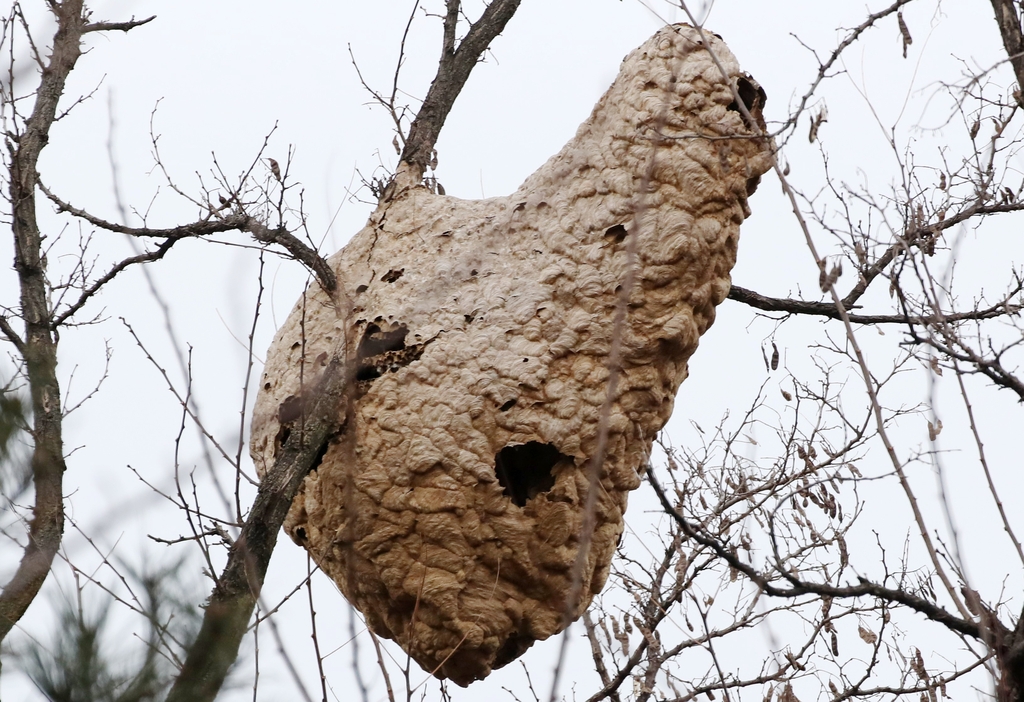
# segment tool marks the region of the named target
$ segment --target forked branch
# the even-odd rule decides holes
[[[908,607],[956,632],[982,641],[986,640],[988,632],[975,622],[958,617],[936,604],[903,589],[888,588],[858,577],[858,585],[838,586],[801,580],[789,573],[784,566],[777,570],[789,582],[789,586],[780,587],[775,581],[743,560],[723,542],[699,529],[687,519],[671,501],[650,468],[647,477],[659,500],[665,513],[676,522],[685,536],[710,549],[732,568],[744,575],[766,594],[772,597],[793,598],[811,594],[836,598],[872,597],[895,604],[900,604]]]
[[[51,55],[41,74],[41,80],[30,115],[16,141],[9,139],[10,157],[9,195],[12,208],[12,231],[25,332],[20,346],[31,395],[34,443],[31,460],[36,499],[27,539],[17,570],[0,595],[0,642],[6,637],[34,600],[47,576],[54,557],[61,543],[64,524],[63,497],[63,475],[65,470],[60,389],[56,374],[57,342],[52,332],[42,233],[37,222],[35,200],[39,157],[49,140],[49,134],[66,81],[81,54],[81,37],[84,24],[82,0],[68,0],[50,5],[58,23]],[[13,341],[18,337],[6,334]]]
[[[111,222],[95,216],[61,199],[40,183],[39,187],[61,212],[66,212],[104,230],[139,238],[162,239],[166,242],[189,238],[196,238],[229,231],[241,231],[251,234],[258,242],[266,244],[277,244],[286,249],[291,256],[302,263],[315,274],[321,286],[329,293],[333,293],[337,286],[336,276],[325,260],[319,253],[296,237],[283,226],[271,228],[258,219],[240,210],[225,214],[218,213],[191,223],[170,228],[137,228]],[[59,324],[68,316],[65,312],[54,324]]]
[[[494,0],[490,3],[476,22],[471,25],[466,35],[456,48],[456,29],[461,6],[460,0],[446,0],[443,47],[438,70],[420,110],[411,124],[408,137],[400,159],[415,169],[417,182],[425,171],[438,137],[456,99],[461,92],[471,72],[491,43],[503,30],[518,8],[521,0]]]

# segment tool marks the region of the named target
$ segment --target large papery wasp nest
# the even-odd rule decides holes
[[[709,33],[706,47],[695,28],[680,24],[664,28],[624,60],[618,77],[572,140],[510,196],[475,201],[437,195],[403,169],[361,232],[329,260],[339,278],[336,295],[309,288],[278,333],[268,353],[252,425],[252,455],[262,476],[302,416],[304,392],[313,387],[337,344],[343,343],[354,379],[344,428],[299,490],[285,524],[286,531],[331,576],[374,633],[397,641],[425,670],[465,686],[508,663],[579,616],[604,585],[621,531],[628,493],[637,487],[654,438],[669,418],[690,357],[728,292],[747,200],[772,160],[761,114],[765,93],[741,69],[724,43]],[[621,338],[621,376],[607,416],[607,444],[596,501],[596,528],[583,569],[579,603],[566,617],[602,407],[606,400],[615,311],[635,236],[635,277]],[[750,125],[735,101],[734,89],[758,124]]]

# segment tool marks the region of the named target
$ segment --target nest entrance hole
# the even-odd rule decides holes
[[[737,80],[736,91],[743,104],[754,119],[758,121],[760,128],[764,128],[763,120],[761,113],[767,99],[766,93],[759,84],[747,75],[742,75]],[[727,107],[728,110],[739,112],[747,129],[755,129],[743,113],[734,99]]]
[[[620,224],[616,224],[609,228],[605,232],[605,236],[613,239],[615,243],[622,243],[625,239],[628,233],[628,231],[624,225]]]
[[[405,340],[408,334],[408,328],[404,325],[398,325],[395,329],[385,330],[376,324],[372,323],[367,325],[366,329],[357,349],[357,363],[356,380],[370,380],[380,377],[381,372],[374,360],[387,352],[400,351],[406,349]]]
[[[555,479],[553,468],[562,461],[572,462],[572,458],[561,453],[551,444],[532,441],[525,444],[508,445],[501,449],[495,456],[495,472],[504,493],[518,506],[523,507],[528,500],[551,489],[554,485]]]

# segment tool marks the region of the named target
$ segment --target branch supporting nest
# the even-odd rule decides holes
[[[455,44],[457,23],[461,8],[461,0],[446,0],[443,48],[438,70],[420,110],[410,126],[409,134],[400,159],[414,168],[415,182],[419,181],[426,169],[441,130],[458,96],[461,92],[471,72],[491,43],[503,30],[518,8],[521,0],[495,0],[488,5],[479,19],[471,25],[466,35],[456,48]]]
[[[277,461],[261,481],[255,501],[238,538],[231,546],[226,566],[217,581],[206,607],[200,631],[165,702],[201,702],[214,700],[238,654],[238,649],[258,600],[280,529],[293,499],[306,475],[315,467],[330,441],[342,433],[347,413],[347,389],[352,387],[352,373],[343,360],[343,350],[336,350],[317,386],[310,392],[311,406],[283,446]]]

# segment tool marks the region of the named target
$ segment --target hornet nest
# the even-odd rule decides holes
[[[364,615],[371,631],[396,641],[427,671],[465,686],[515,659],[536,641],[555,635],[583,612],[607,580],[630,490],[637,488],[654,438],[669,418],[687,363],[730,288],[740,224],[749,213],[747,199],[771,163],[772,142],[764,136],[763,91],[714,34],[706,47],[694,27],[667,26],[625,58],[617,78],[572,140],[509,196],[472,201],[434,194],[405,163],[363,230],[329,260],[339,280],[335,296],[313,287],[303,295],[269,349],[252,425],[251,453],[262,476],[301,417],[303,389],[312,387],[337,344],[343,349],[351,377],[346,423],[295,497],[284,527]],[[605,410],[618,299],[631,264],[634,278],[621,331],[618,385]],[[596,488],[596,527],[580,569],[577,562],[587,491]],[[597,452],[603,410],[608,432],[597,485],[590,486],[590,464]],[[739,95],[755,124],[744,115],[734,96]]]

